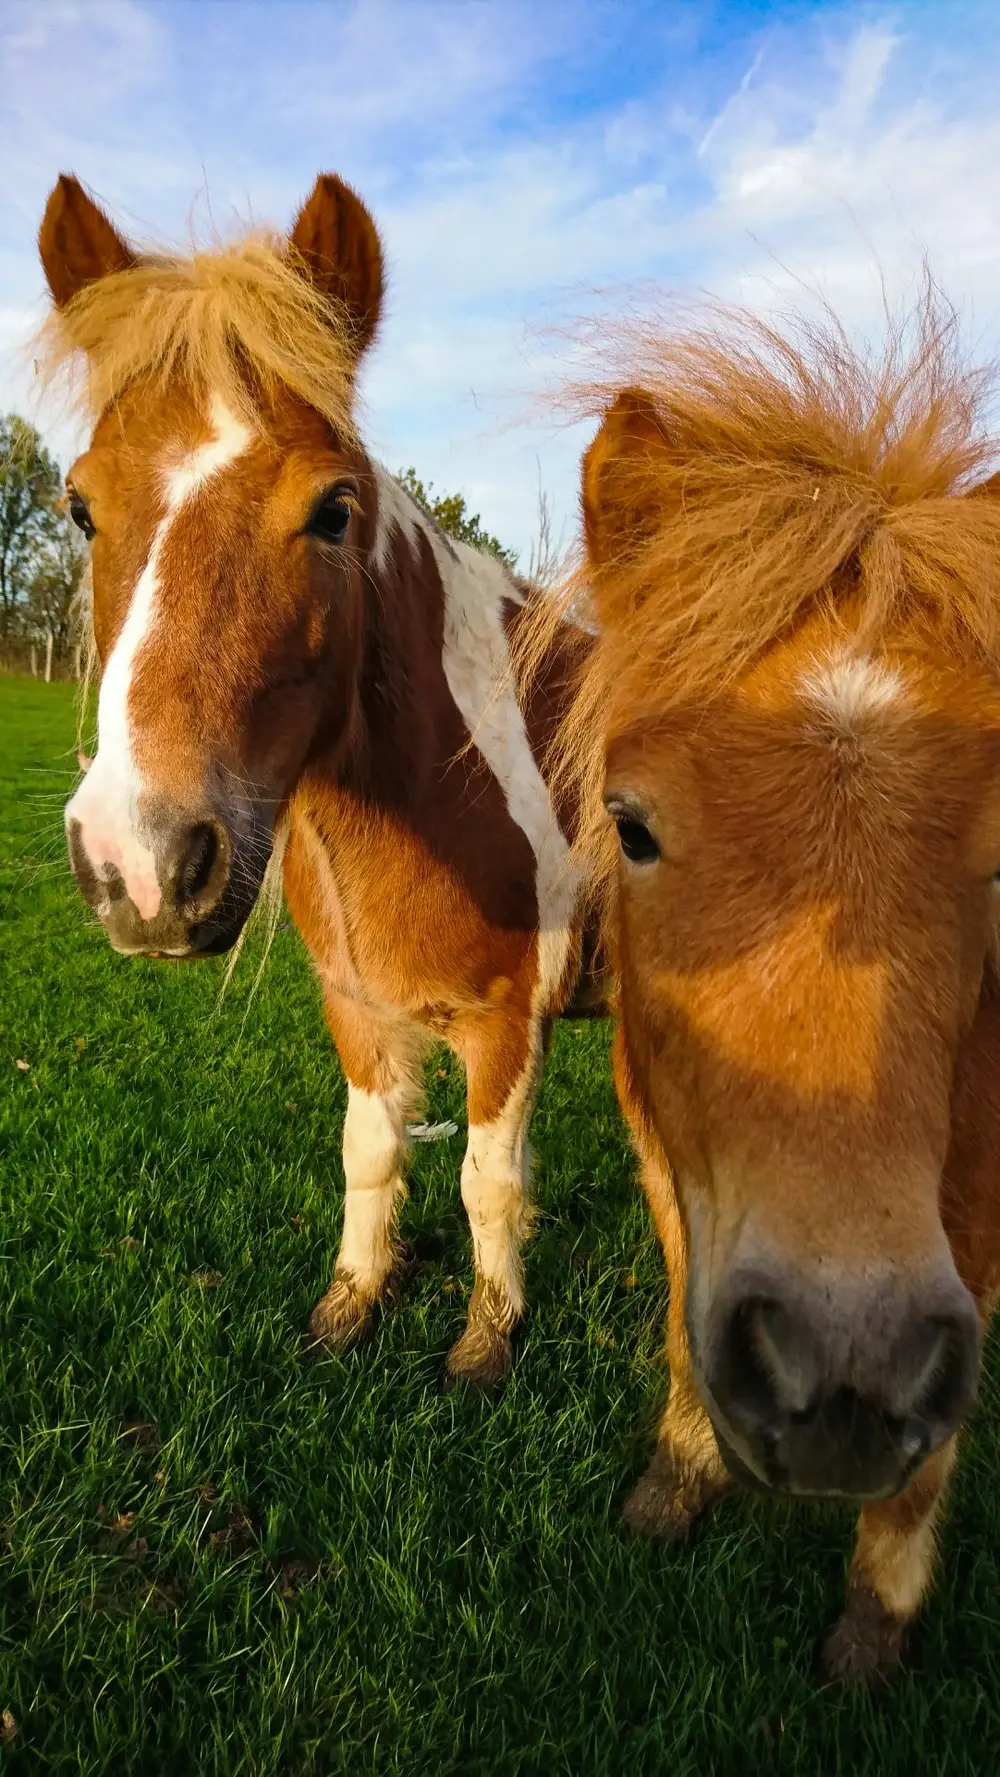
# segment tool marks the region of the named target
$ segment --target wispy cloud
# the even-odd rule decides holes
[[[319,167],[336,166],[368,195],[385,235],[391,278],[387,320],[365,384],[372,441],[392,465],[411,461],[442,487],[462,487],[492,529],[526,549],[533,529],[539,461],[564,523],[572,524],[580,439],[539,423],[506,426],[519,398],[557,371],[558,348],[539,327],[587,304],[588,289],[642,277],[771,306],[811,291],[830,300],[851,326],[878,327],[884,279],[891,294],[913,287],[925,248],[945,286],[989,340],[1000,290],[1000,126],[985,69],[996,66],[1000,21],[974,3],[869,13],[817,3],[761,25],[760,8],[653,5],[636,0],[432,4],[430,0],[346,0],[337,6],[125,0],[32,0],[0,25],[0,172],[6,196],[0,226],[0,347],[23,338],[42,296],[32,237],[54,173],[72,166],[140,233],[177,234],[208,204],[223,223],[233,209],[280,221],[290,216]],[[31,390],[6,353],[6,400],[25,402]]]

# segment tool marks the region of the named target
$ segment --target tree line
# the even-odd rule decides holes
[[[0,664],[51,676],[74,668],[81,635],[78,612],[87,566],[86,545],[67,513],[61,471],[35,428],[19,415],[10,414],[0,419]]]
[[[87,556],[86,544],[68,515],[61,471],[34,426],[14,413],[0,419],[0,667],[44,674],[46,678],[79,671],[86,617],[84,606]],[[484,528],[479,515],[471,512],[463,494],[440,495],[410,467],[400,472],[397,479],[416,502],[452,537],[493,554],[513,570],[518,556]]]

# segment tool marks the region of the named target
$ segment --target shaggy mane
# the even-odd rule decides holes
[[[164,385],[178,380],[199,393],[216,391],[238,416],[252,420],[257,407],[283,385],[323,415],[343,437],[355,438],[351,401],[356,350],[352,350],[350,324],[320,292],[286,240],[266,233],[249,233],[231,243],[188,253],[148,251],[127,269],[99,278],[78,292],[63,309],[53,309],[38,338],[39,369],[48,382],[63,372],[83,371],[82,392],[87,411],[95,419],[139,379]]]
[[[616,493],[647,517],[643,533],[620,539],[617,554],[597,568],[582,561],[537,608],[519,648],[515,671],[525,691],[538,673],[560,620],[589,607],[597,637],[579,673],[574,703],[555,743],[550,769],[584,808],[580,844],[591,849],[599,890],[614,849],[600,843],[609,826],[600,804],[605,739],[615,712],[651,725],[679,704],[714,698],[821,604],[859,624],[862,646],[919,636],[952,658],[1000,671],[1000,498],[962,498],[984,480],[999,452],[985,420],[996,373],[964,366],[958,350],[956,319],[927,280],[916,315],[890,332],[878,354],[854,347],[830,315],[817,326],[794,320],[784,334],[740,310],[715,309],[691,329],[669,331],[653,322],[611,335],[595,321],[586,343],[612,373],[571,387],[559,404],[570,419],[601,418],[624,388],[642,388],[652,400],[670,448],[624,454],[615,466]]]

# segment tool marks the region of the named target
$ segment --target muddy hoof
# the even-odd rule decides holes
[[[312,1349],[332,1353],[345,1352],[364,1342],[371,1333],[374,1320],[374,1303],[360,1294],[350,1277],[335,1277],[330,1289],[317,1305],[309,1319],[308,1336]]]
[[[647,1537],[661,1544],[678,1544],[687,1540],[693,1527],[695,1514],[684,1503],[678,1490],[666,1483],[661,1473],[654,1473],[655,1464],[640,1480],[624,1505],[623,1520],[630,1533]]]
[[[511,1369],[513,1358],[510,1336],[491,1325],[479,1322],[469,1326],[450,1350],[446,1362],[446,1379],[449,1386],[460,1385],[473,1390],[486,1391],[499,1387],[506,1379]]]
[[[821,1682],[874,1686],[889,1682],[899,1668],[906,1623],[886,1608],[868,1586],[850,1584],[844,1613],[825,1641],[820,1656]]]

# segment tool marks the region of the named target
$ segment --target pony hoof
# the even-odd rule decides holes
[[[681,1544],[689,1538],[694,1522],[694,1513],[684,1505],[678,1493],[667,1486],[655,1475],[648,1473],[641,1478],[623,1507],[623,1520],[630,1533],[647,1537],[660,1544]]]
[[[887,1609],[868,1586],[850,1584],[844,1613],[825,1641],[820,1656],[821,1681],[828,1683],[875,1686],[890,1681],[899,1667],[906,1623]]]
[[[472,1390],[487,1391],[502,1385],[511,1370],[513,1358],[510,1336],[496,1328],[481,1323],[469,1326],[450,1350],[446,1362],[446,1377],[449,1386],[462,1385]]]
[[[374,1319],[374,1303],[362,1296],[350,1278],[335,1278],[330,1289],[313,1310],[309,1323],[309,1335],[312,1348],[331,1353],[346,1352],[364,1342],[371,1333]]]

